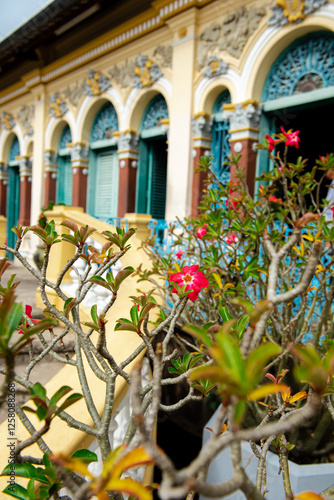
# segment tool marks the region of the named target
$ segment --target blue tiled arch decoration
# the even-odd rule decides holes
[[[67,144],[71,142],[72,140],[72,136],[71,131],[69,125],[66,125],[62,132],[59,144],[59,150],[61,150],[67,148]]]
[[[16,161],[16,157],[20,155],[20,147],[19,142],[17,137],[15,136],[12,143],[9,156],[9,162],[11,162]]]
[[[307,91],[334,86],[334,33],[322,32],[303,37],[297,40],[288,47],[278,58],[272,67],[265,84],[261,100],[264,102],[290,96]]]
[[[167,104],[163,96],[160,94],[152,99],[145,110],[141,123],[140,129],[141,131],[150,129],[161,125],[161,119],[169,119]]]
[[[97,114],[94,121],[91,131],[90,138],[90,142],[95,142],[99,140],[110,139],[113,137],[112,133],[119,130],[118,119],[116,111],[114,107],[111,103],[106,103],[100,110]]]

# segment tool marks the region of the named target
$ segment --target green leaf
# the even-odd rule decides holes
[[[226,306],[222,306],[224,307],[218,307],[218,312],[223,321],[223,323],[227,323],[229,321],[233,320],[233,318],[229,312]]]
[[[50,406],[51,406],[58,403],[59,400],[72,390],[72,388],[68,386],[63,386],[50,398],[49,405]]]
[[[139,318],[138,315],[137,305],[135,305],[131,307],[130,312],[130,316],[133,324],[137,325],[138,323]]]
[[[115,287],[117,291],[119,287],[122,282],[129,276],[134,272],[134,269],[130,266],[118,272],[117,276],[115,278]]]
[[[26,489],[18,484],[15,483],[13,492],[13,486],[10,485],[6,487],[2,492],[12,497],[22,500],[31,500],[31,498]]]
[[[83,398],[83,395],[82,395],[78,393],[74,393],[66,399],[66,401],[56,410],[55,415],[57,415],[61,412],[65,410],[67,408]]]
[[[87,449],[81,449],[79,450],[78,450],[72,454],[71,458],[79,458],[82,462],[87,463],[96,462],[99,460],[98,459],[97,455],[93,452]]]
[[[13,467],[15,467],[15,476],[29,479],[33,479],[37,480],[42,483],[46,484],[50,484],[49,480],[44,475],[39,473],[39,471],[31,464],[27,462],[21,464],[13,463],[7,465],[0,475],[5,476],[10,476],[13,472]]]
[[[20,322],[22,317],[23,312],[23,308],[21,303],[14,303],[12,306],[8,316],[7,322],[8,330],[10,332],[10,336],[15,329],[16,329]]]
[[[29,390],[32,396],[36,395],[37,396],[43,401],[46,402],[46,389],[38,382],[36,382],[31,389],[30,387]]]
[[[35,481],[36,480],[32,479],[28,482],[27,489],[27,491],[29,495],[29,496],[32,500],[36,499],[35,488]]]

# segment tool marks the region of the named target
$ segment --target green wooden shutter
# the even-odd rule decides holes
[[[114,151],[99,154],[97,159],[96,168],[95,203],[94,216],[103,218],[117,217],[118,205],[118,191],[119,175],[118,160],[116,152]]]
[[[11,228],[17,225],[19,214],[20,188],[20,184],[19,167],[13,166],[8,168],[8,177],[7,200],[7,240],[8,246],[13,247],[15,246],[16,238],[15,234],[11,230]],[[10,260],[14,260],[12,254],[6,254]]]
[[[66,156],[62,157],[59,157],[58,167],[57,186],[57,194],[56,198],[58,203],[64,203],[69,206],[73,205],[72,204],[72,187],[73,183],[72,174],[72,166],[70,157]]]
[[[136,196],[136,200],[135,209],[136,213],[148,213],[147,208],[147,190],[148,168],[148,155],[149,151],[148,148],[148,144],[144,141],[140,139],[139,146],[139,158],[137,175]]]
[[[165,215],[166,194],[167,172],[167,157],[166,144],[165,140],[152,141],[152,160],[150,194],[150,212],[153,218],[160,219],[164,219]]]

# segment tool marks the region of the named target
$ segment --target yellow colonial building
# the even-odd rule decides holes
[[[251,193],[256,191],[255,176],[269,167],[266,157],[253,148],[265,134],[277,131],[281,126],[300,130],[301,153],[314,161],[316,155],[333,151],[331,123],[334,94],[334,2],[323,0],[172,0],[136,1],[55,0],[0,44],[0,214],[8,219],[8,243],[14,242],[9,228],[16,224],[27,225],[36,223],[41,209],[50,201],[83,208],[88,214],[103,220],[121,217],[130,212],[149,214],[155,219],[172,219],[196,213],[202,190],[201,175],[193,172],[199,158],[204,154],[214,154],[213,167],[225,183],[231,174],[224,162],[231,151],[242,155],[241,165],[245,170]]]

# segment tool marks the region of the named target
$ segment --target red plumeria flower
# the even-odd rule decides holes
[[[277,140],[276,140],[272,138],[272,137],[267,134],[266,136],[265,134],[265,139],[266,139],[268,143],[268,147],[270,154],[275,148],[277,143],[281,141]]]
[[[330,207],[331,210],[333,215],[333,220],[334,218],[334,207]]]
[[[207,224],[203,224],[205,225],[202,227],[198,227],[196,231],[196,234],[198,238],[202,239],[207,233],[207,228],[206,230]]]
[[[277,197],[273,195],[269,197],[268,200],[270,202],[278,203],[282,203],[282,199],[281,198],[277,198]]]
[[[26,305],[25,308],[25,313],[30,320],[35,324],[39,322],[39,320],[32,318],[31,314],[32,312],[32,306],[28,305]],[[20,334],[24,334],[25,332],[21,330],[17,333]],[[25,320],[24,321],[24,326],[29,326]]]
[[[288,140],[284,143],[288,146],[293,146],[299,149],[299,145],[300,139],[299,135],[300,131],[298,130],[294,132],[286,132],[281,126],[281,131],[283,134],[287,139]]]
[[[179,250],[176,254],[176,258],[179,259],[181,259],[182,255],[187,252],[185,251]]]
[[[170,282],[178,284],[181,287],[185,286],[185,291],[192,290],[188,295],[188,297],[191,301],[195,301],[197,299],[201,289],[209,287],[209,281],[205,277],[203,273],[198,271],[199,267],[198,265],[194,265],[190,266],[184,266],[181,272],[174,274],[170,276]],[[175,287],[172,289],[172,293],[177,293],[177,289]]]
[[[231,233],[227,236],[226,241],[228,245],[231,245],[237,242],[238,240],[237,236],[233,233]]]

